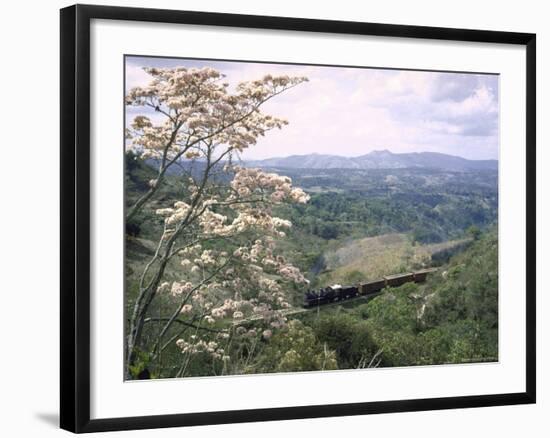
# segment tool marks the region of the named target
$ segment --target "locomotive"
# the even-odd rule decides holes
[[[304,302],[303,306],[306,308],[347,300],[360,296],[367,296],[376,294],[386,287],[398,287],[406,283],[411,282],[421,283],[425,281],[429,273],[436,271],[434,268],[386,276],[382,278],[365,283],[349,286],[343,286],[338,284],[315,290],[308,290],[304,295]]]

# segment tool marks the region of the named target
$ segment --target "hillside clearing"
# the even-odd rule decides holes
[[[397,273],[429,266],[433,254],[446,250],[451,250],[467,243],[468,239],[453,240],[441,243],[421,245],[413,243],[408,235],[403,233],[393,233],[359,239],[351,241],[336,249],[327,251],[324,255],[326,266],[320,276],[323,284],[340,283],[352,283],[360,281],[366,281]]]

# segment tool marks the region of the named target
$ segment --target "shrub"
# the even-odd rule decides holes
[[[344,314],[336,314],[338,315],[326,316],[321,318],[315,322],[314,328],[317,338],[322,342],[326,342],[329,348],[335,351],[338,362],[339,368],[354,368],[360,365],[361,362],[374,356],[378,349],[371,336],[368,327],[363,321],[355,319],[352,316]]]
[[[289,372],[304,371],[327,370],[338,369],[335,353],[328,348],[328,346],[319,342],[311,328],[304,325],[299,320],[293,320],[289,324],[287,329],[276,334],[269,340],[267,345],[260,357],[260,360],[256,368],[253,372]]]

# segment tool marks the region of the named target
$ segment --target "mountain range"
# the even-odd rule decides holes
[[[422,168],[441,169],[451,171],[498,170],[498,160],[469,160],[461,157],[439,153],[431,152],[397,153],[393,153],[388,150],[379,150],[355,157],[347,157],[335,155],[318,154],[296,155],[258,160],[245,160],[244,165],[248,167],[273,168],[338,169],[385,169],[408,168]]]

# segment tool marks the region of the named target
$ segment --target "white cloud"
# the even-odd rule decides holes
[[[290,124],[281,131],[271,132],[243,155],[248,158],[260,158],[317,152],[352,156],[364,154],[376,149],[386,148],[396,152],[419,151],[436,151],[480,159],[498,158],[498,77],[484,75],[350,68],[302,66],[275,64],[219,62],[148,58],[130,59],[127,68],[127,84],[131,86],[145,84],[148,76],[140,67],[144,65],[173,66],[178,65],[197,66],[208,65],[223,71],[231,84],[259,78],[268,73],[309,76],[310,81],[290,90],[267,103],[263,111],[288,119]]]

